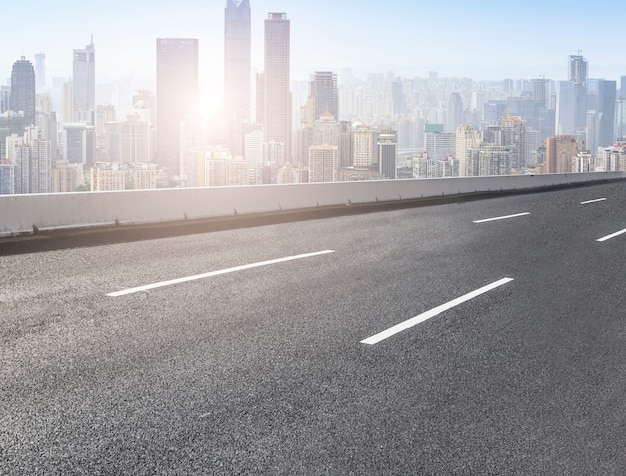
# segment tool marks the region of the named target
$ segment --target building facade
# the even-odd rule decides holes
[[[199,114],[198,51],[198,40],[186,38],[158,38],[156,43],[157,53],[156,116],[156,153],[157,163],[166,170],[172,176],[178,176],[180,165],[180,121],[196,120]]]
[[[388,130],[379,131],[377,143],[378,169],[381,176],[387,179],[397,179],[397,162],[398,158],[397,135],[396,131]]]
[[[263,84],[264,90],[264,120],[265,140],[283,148],[283,163],[291,160],[291,132],[292,128],[291,109],[290,76],[290,22],[285,13],[270,13],[264,24],[265,39]]]
[[[83,122],[94,125],[95,121],[95,48],[92,40],[84,49],[77,49],[73,50],[73,85],[72,98],[74,115],[71,121],[79,122]]]
[[[251,100],[251,12],[249,0],[227,0],[225,10],[224,47],[224,105],[227,119],[241,122],[249,120]]]
[[[225,10],[224,45],[224,115],[226,123],[229,147],[234,155],[243,155],[243,148],[244,124],[250,121],[251,97],[251,13],[249,0],[227,0]]]
[[[22,112],[24,120],[24,127],[29,127],[35,124],[36,96],[36,84],[35,71],[31,62],[25,59],[25,57],[21,57],[21,59],[15,62],[12,69],[11,79],[10,110],[16,112]]]
[[[329,71],[314,72],[309,83],[309,96],[311,99],[311,105],[313,113],[313,121],[316,121],[326,113],[330,113],[335,120],[339,120],[338,98],[337,75]]]

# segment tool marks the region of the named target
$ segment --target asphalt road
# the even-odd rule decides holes
[[[626,475],[626,232],[626,193],[625,182],[547,192],[165,238],[0,256],[0,474],[6,475],[387,474],[465,474]]]

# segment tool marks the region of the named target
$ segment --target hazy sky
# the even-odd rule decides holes
[[[429,71],[437,71],[440,76],[468,77],[474,79],[536,78],[567,79],[567,57],[579,50],[589,60],[589,77],[619,80],[626,72],[626,31],[618,20],[625,17],[626,3],[604,0],[581,4],[571,0],[526,0],[522,2],[440,0],[384,1],[362,0],[358,1],[318,0],[312,1],[250,0],[252,11],[253,67],[261,71],[263,62],[263,21],[269,12],[286,12],[291,22],[292,46],[292,79],[305,79],[314,70],[332,70],[338,72],[345,67],[351,67],[358,78],[368,72],[393,72],[403,76],[427,76]],[[222,89],[224,0],[128,1],[25,0],[2,10],[0,73],[9,78],[12,63],[22,55],[33,61],[36,52],[46,53],[47,76],[71,76],[72,49],[84,47],[93,35],[97,58],[97,77],[99,82],[131,77],[138,87],[153,88],[155,72],[155,43],[157,37],[191,37],[200,39],[200,73],[203,84]]]

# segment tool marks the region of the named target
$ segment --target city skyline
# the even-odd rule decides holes
[[[476,80],[518,79],[544,76],[556,80],[567,79],[567,56],[579,52],[590,61],[589,77],[618,79],[626,70],[618,61],[626,34],[606,27],[607,21],[626,12],[626,6],[602,0],[582,11],[561,0],[546,4],[534,0],[504,8],[490,1],[472,5],[459,1],[399,3],[391,7],[369,0],[363,0],[357,5],[325,0],[295,4],[286,0],[251,0],[252,69],[258,72],[263,70],[263,21],[269,12],[286,12],[292,23],[292,80],[305,80],[312,71],[352,68],[355,75],[391,71],[400,76],[426,76],[431,70],[445,77],[466,77]],[[221,97],[223,93],[224,28],[223,19],[226,0],[209,1],[189,0],[178,2],[175,8],[162,4],[152,4],[149,10],[143,6],[115,0],[84,10],[75,0],[56,5],[31,0],[18,10],[8,10],[0,37],[7,46],[0,61],[0,69],[6,78],[13,62],[23,56],[34,62],[34,54],[46,53],[47,78],[72,75],[72,50],[88,43],[92,35],[98,52],[97,81],[104,82],[119,78],[132,78],[138,87],[153,89],[155,70],[154,40],[159,37],[198,38],[200,46],[200,81]],[[23,14],[24,8],[33,11],[25,23]]]

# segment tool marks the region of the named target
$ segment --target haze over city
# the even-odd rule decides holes
[[[226,186],[407,178],[613,171],[626,169],[626,68],[619,64],[621,40],[605,27],[607,16],[619,14],[624,7],[581,13],[567,4],[477,5],[458,2],[403,4],[310,2],[294,5],[284,1],[222,0],[215,2],[184,1],[175,5],[129,6],[116,1],[86,9],[80,4],[35,7],[25,22],[15,15],[5,19],[8,25],[27,25],[19,30],[3,29],[7,47],[2,56],[6,82],[0,86],[1,194],[120,190],[139,188]]]
[[[393,71],[397,75],[426,77],[430,71],[437,71],[440,77],[466,77],[476,80],[544,77],[556,80],[567,79],[567,56],[580,51],[590,62],[589,76],[617,80],[626,70],[620,62],[626,32],[610,26],[613,18],[621,18],[626,11],[626,5],[602,0],[584,9],[563,0],[547,2],[533,0],[517,4],[488,1],[469,3],[456,0],[382,3],[378,1],[342,2],[323,0],[312,2],[292,2],[285,0],[256,0],[251,2],[252,18],[252,69],[263,70],[263,21],[271,11],[286,12],[291,22],[291,75],[293,80],[305,80],[312,71],[351,68],[357,77],[373,72]],[[155,37],[187,37],[199,39],[200,59],[200,78],[206,102],[213,107],[221,102],[223,91],[223,58],[224,0],[185,0],[174,3],[160,2],[149,3],[120,1],[94,2],[86,8],[83,3],[74,1],[54,3],[31,0],[3,13],[1,73],[4,78],[10,77],[12,62],[23,56],[31,60],[36,52],[46,53],[47,77],[70,77],[72,70],[72,50],[88,44],[92,34],[98,57],[96,72],[98,82],[131,78],[134,87],[155,90]]]

